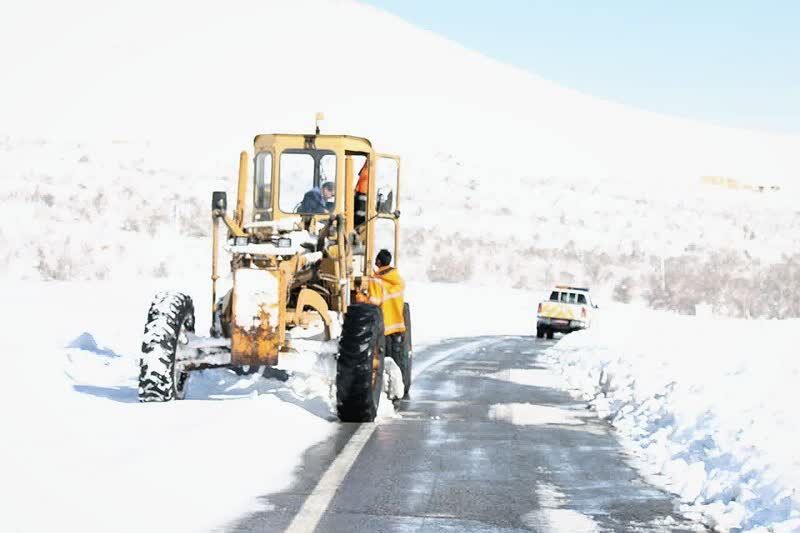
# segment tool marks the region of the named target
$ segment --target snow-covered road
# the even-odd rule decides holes
[[[281,365],[291,374],[288,381],[236,375],[224,369],[193,375],[188,401],[144,406],[136,402],[137,359],[146,309],[153,292],[168,287],[191,291],[197,309],[208,309],[206,279],[163,280],[130,282],[16,283],[0,286],[8,304],[2,310],[5,377],[0,392],[4,426],[0,443],[0,531],[139,531],[153,527],[177,532],[214,530],[264,509],[263,496],[320,480],[302,468],[315,453],[320,466],[348,441],[332,410],[330,391],[331,358],[319,355],[326,347],[306,345],[302,354],[284,357]],[[703,521],[722,530],[739,523],[745,531],[790,532],[800,526],[797,481],[800,469],[792,440],[800,425],[792,397],[800,367],[791,349],[799,343],[796,322],[716,320],[649,312],[632,307],[604,305],[597,324],[588,332],[571,335],[550,346],[545,359],[551,372],[530,372],[534,355],[519,347],[519,366],[513,360],[514,347],[496,349],[465,365],[463,346],[442,345],[443,338],[532,335],[537,295],[528,291],[412,282],[407,293],[413,305],[418,378],[412,403],[403,406],[405,420],[395,420],[390,405],[372,441],[396,425],[416,423],[414,417],[442,417],[433,427],[454,428],[473,415],[480,427],[506,428],[506,420],[520,433],[555,422],[567,436],[595,423],[581,416],[565,416],[558,403],[527,394],[541,387],[578,392],[570,406],[587,406],[586,398],[596,410],[576,409],[595,418],[609,416],[623,447],[649,481],[680,496]],[[206,330],[208,318],[198,313],[198,330]],[[492,400],[490,391],[505,393]],[[417,433],[426,443],[433,437]]]
[[[434,345],[418,354],[417,367],[422,369],[412,386],[412,399],[399,403],[397,416],[378,424],[346,471],[333,472],[340,457],[348,454],[365,426],[341,425],[330,439],[310,450],[296,473],[297,480],[288,490],[262,498],[264,509],[225,526],[224,530],[237,532],[312,531],[298,526],[316,525],[319,532],[443,532],[533,531],[582,533],[606,531],[625,532],[704,531],[676,514],[677,500],[643,482],[628,461],[609,424],[599,420],[580,403],[558,388],[560,383],[540,361],[542,352],[553,343],[528,337],[479,337],[453,340]],[[322,490],[334,496],[322,506],[307,504],[316,499]],[[306,516],[301,521],[296,518],[301,507]],[[325,475],[325,488],[317,483]]]

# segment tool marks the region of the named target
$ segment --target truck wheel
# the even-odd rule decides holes
[[[545,334],[544,330],[541,328],[537,328],[536,333],[537,338],[544,338]]]
[[[552,330],[548,330],[546,333],[547,339],[553,339],[554,337],[554,331]]]
[[[176,355],[182,344],[188,343],[186,334],[194,331],[195,321],[193,303],[190,297],[181,293],[163,292],[156,295],[151,304],[148,314],[141,351],[138,395],[141,402],[162,402],[185,398],[188,373],[179,371],[176,364]]]
[[[368,304],[353,304],[348,307],[344,320],[339,346],[336,381],[337,385],[337,409],[340,420],[344,422],[370,422],[375,419],[382,392],[385,342],[383,318],[380,309],[376,306]]]
[[[410,306],[406,303],[404,306],[404,323],[406,328],[406,332],[391,335],[386,337],[386,347],[387,355],[393,359],[401,371],[405,388],[404,394],[404,398],[408,398],[412,379],[412,367],[413,357],[411,335]]]

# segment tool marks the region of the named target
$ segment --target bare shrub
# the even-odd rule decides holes
[[[605,252],[592,251],[584,254],[583,262],[585,271],[590,284],[594,286],[603,285],[612,278],[612,274],[611,270],[612,260],[610,256]]]
[[[158,278],[164,278],[168,277],[169,273],[168,264],[164,261],[160,261],[158,265],[153,269],[152,273],[153,277]]]
[[[185,199],[179,211],[179,225],[181,229],[181,234],[191,237],[206,237],[210,235],[210,214],[204,203],[203,205],[198,198]]]
[[[143,223],[146,230],[148,234],[152,237],[156,236],[159,231],[161,227],[169,222],[169,217],[165,215],[161,212],[155,212],[147,216]]]
[[[123,222],[120,228],[121,230],[126,231],[135,232],[139,232],[141,228],[139,221],[131,217],[127,217]]]
[[[784,257],[780,262],[769,265],[762,265],[757,261],[730,250],[716,250],[703,257],[692,255],[670,258],[665,261],[664,286],[660,270],[655,270],[647,279],[646,299],[649,305],[656,308],[673,310],[687,314],[693,313],[695,304],[712,304],[716,314],[742,318],[775,318],[780,319],[800,317],[800,254]]]
[[[92,203],[96,211],[101,214],[104,212],[108,205],[108,200],[105,195],[104,191],[99,191],[95,196],[92,201]]]
[[[62,250],[56,252],[50,251],[46,251],[41,245],[37,250],[37,257],[38,261],[36,268],[44,281],[66,281],[73,278],[74,264],[68,250],[68,242]]]
[[[429,263],[426,273],[429,280],[435,282],[441,282],[458,283],[468,281],[471,279],[474,267],[474,261],[471,255],[456,256],[452,255],[440,255]]]
[[[619,302],[627,304],[633,300],[633,292],[635,289],[635,280],[630,276],[625,276],[616,283],[613,289],[612,296],[613,300]]]

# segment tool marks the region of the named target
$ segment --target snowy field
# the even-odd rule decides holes
[[[563,375],[573,392],[589,401],[599,417],[608,418],[618,430],[623,442],[636,458],[636,463],[650,481],[680,496],[685,513],[698,515],[718,531],[800,532],[800,456],[797,452],[800,417],[797,408],[797,386],[800,375],[797,347],[800,343],[799,321],[748,321],[687,317],[624,306],[604,310],[603,320],[594,329],[566,336],[546,353],[550,364]]]
[[[300,353],[283,356],[281,367],[290,374],[287,382],[255,376],[240,377],[227,370],[213,370],[192,374],[186,401],[163,404],[138,404],[137,397],[138,355],[149,299],[156,290],[172,286],[194,294],[196,310],[206,309],[209,289],[206,280],[19,283],[0,287],[10,304],[1,313],[6,337],[5,379],[0,395],[4,411],[4,430],[0,445],[0,510],[0,531],[141,531],[153,529],[178,532],[224,527],[226,522],[260,507],[256,497],[288,487],[305,450],[331,435],[336,423],[332,384],[335,365],[329,355],[336,347],[309,340],[296,342]],[[486,334],[528,334],[533,326],[532,295],[524,291],[475,289],[426,283],[410,285],[407,293],[414,310],[415,341],[417,349],[442,337]],[[501,305],[509,308],[513,320],[502,319],[490,310]],[[208,317],[198,310],[198,331],[208,330]],[[382,418],[395,415],[390,402],[381,403]],[[445,318],[440,311],[443,300],[453,304],[452,312]],[[486,304],[482,313],[473,312],[476,299]]]

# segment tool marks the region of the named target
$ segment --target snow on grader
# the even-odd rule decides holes
[[[241,153],[236,206],[232,216],[228,214],[226,192],[212,193],[212,318],[209,338],[196,335],[193,299],[177,291],[157,294],[149,309],[140,359],[139,396],[141,402],[161,402],[184,398],[190,371],[224,367],[236,369],[278,366],[281,353],[291,349],[291,330],[316,325],[325,340],[338,339],[336,387],[338,416],[343,421],[373,421],[382,392],[384,357],[388,352],[403,373],[406,391],[410,387],[411,367],[410,319],[408,304],[405,308],[406,335],[385,337],[380,307],[362,302],[376,253],[383,248],[391,250],[395,267],[399,257],[399,157],[377,153],[368,139],[344,135],[320,135],[318,127],[315,135],[271,134],[255,136],[252,175],[248,152]],[[219,236],[222,224],[228,229],[225,250],[229,253],[232,287],[225,295],[217,295],[220,247]],[[368,172],[366,203],[356,193],[356,173]]]

